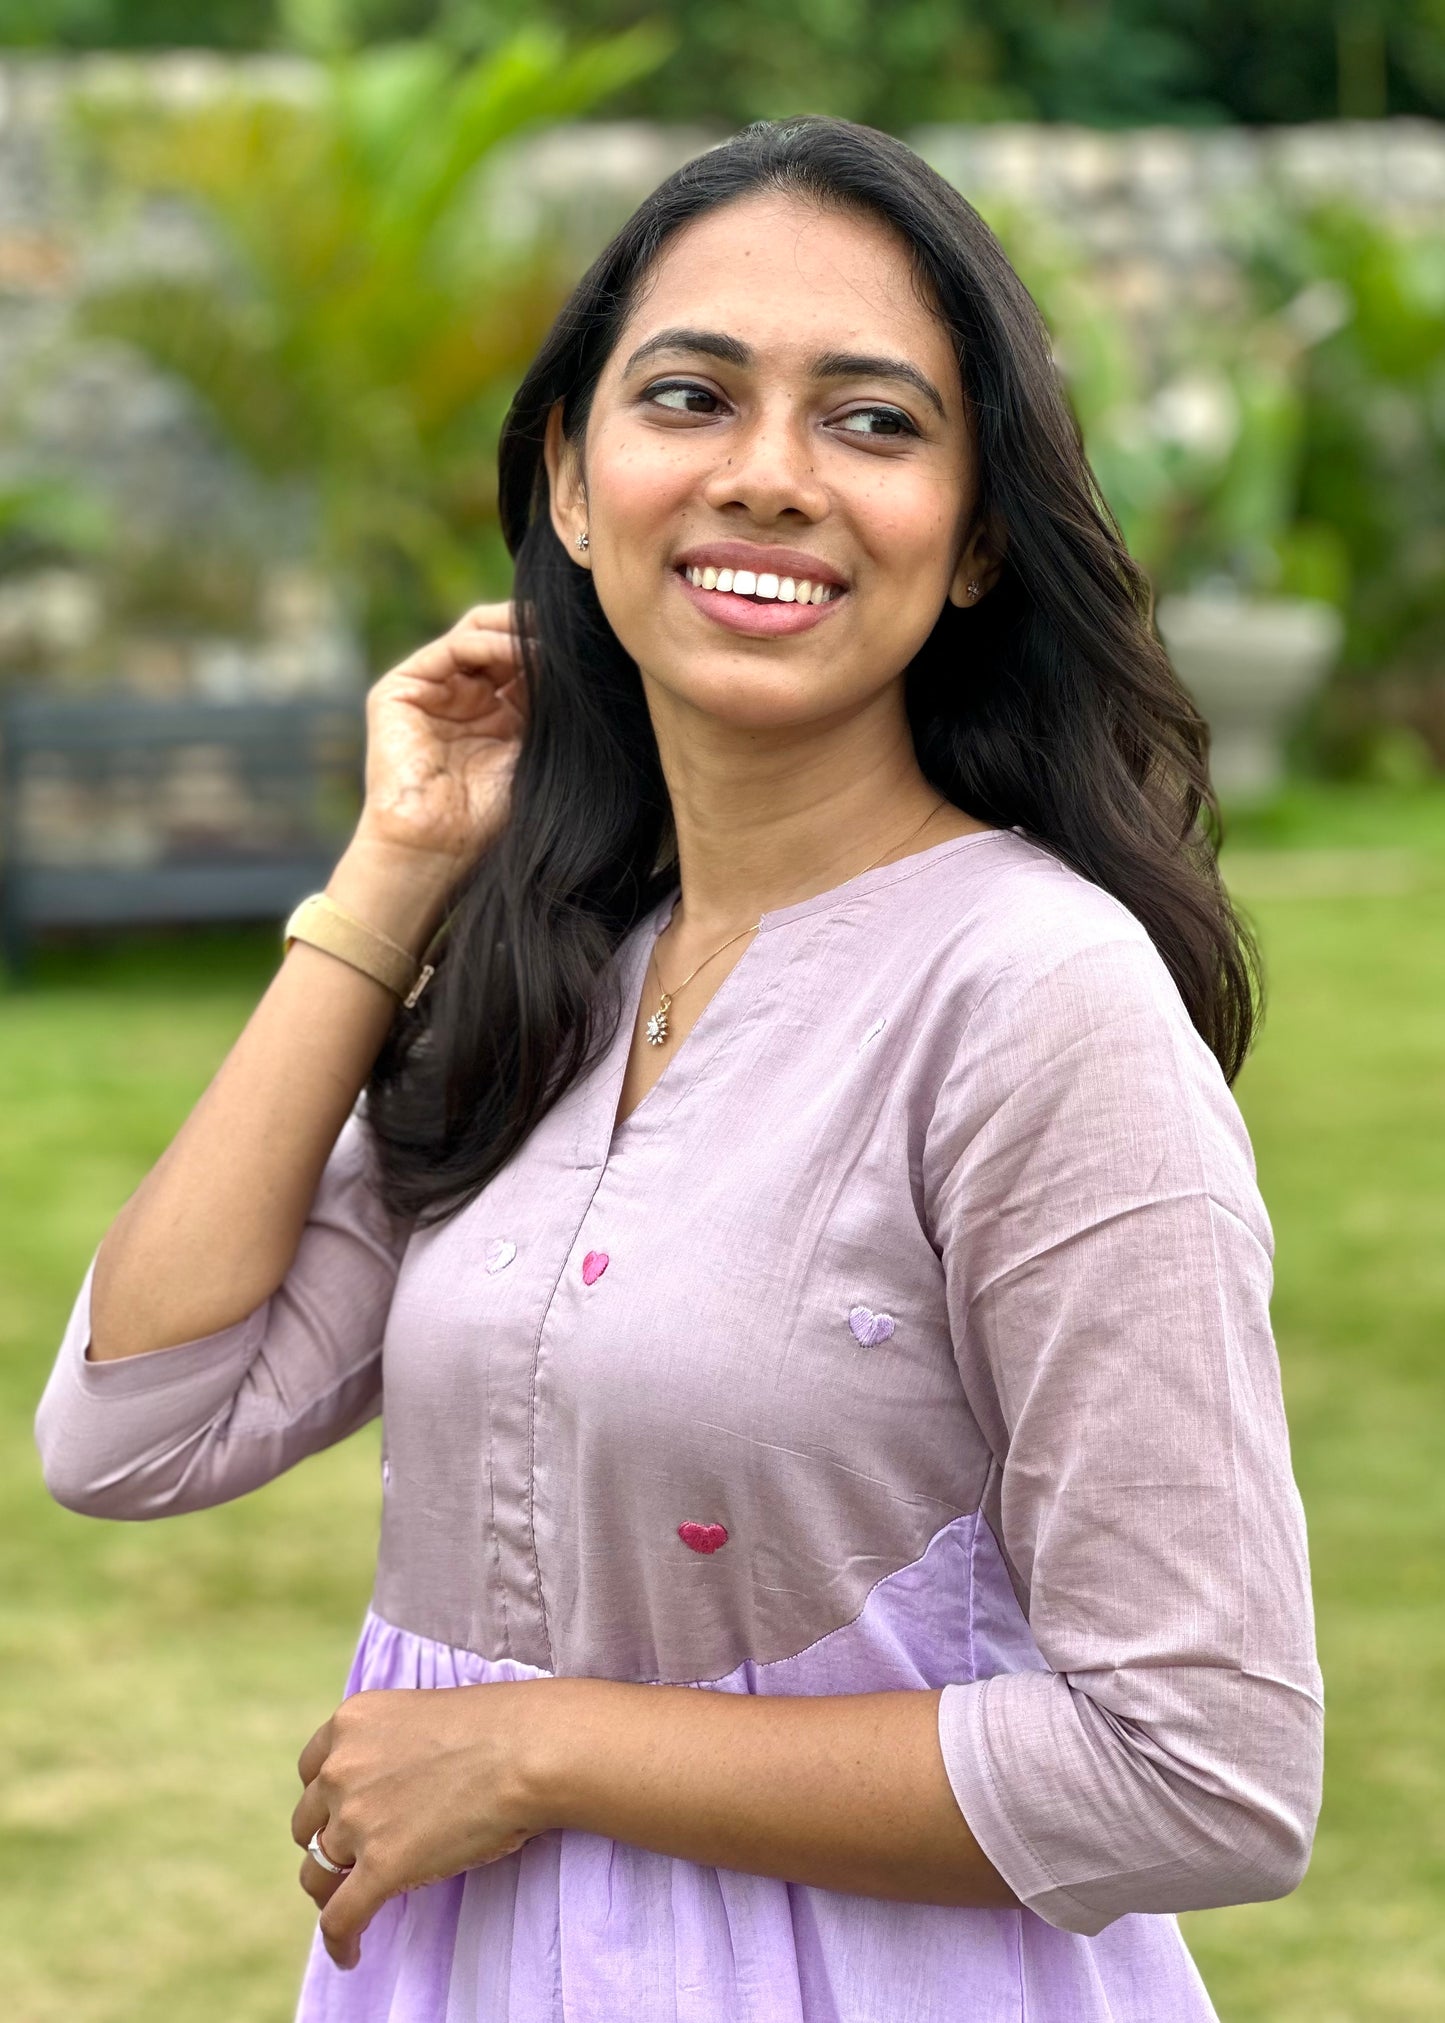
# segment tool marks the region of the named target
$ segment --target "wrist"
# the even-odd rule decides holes
[[[577,1796],[580,1764],[587,1759],[586,1720],[591,1692],[600,1682],[586,1679],[553,1679],[530,1682],[524,1687],[523,1711],[512,1759],[513,1784],[508,1811],[530,1835],[570,1825],[569,1812]]]
[[[340,858],[324,888],[327,895],[348,912],[419,959],[439,925],[458,868],[452,860],[355,835]]]

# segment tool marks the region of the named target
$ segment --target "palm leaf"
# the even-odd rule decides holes
[[[502,249],[490,241],[478,178],[499,147],[539,121],[574,116],[662,60],[668,43],[646,27],[572,51],[552,29],[527,29],[485,58],[459,63],[439,42],[372,48],[334,57],[318,70],[313,93],[263,101],[231,93],[199,109],[111,103],[87,108],[86,132],[131,190],[188,197],[213,228],[214,272],[125,279],[96,288],[80,311],[86,329],[122,339],[193,390],[243,457],[267,478],[310,480],[316,494],[323,560],[367,598],[373,578],[406,578],[424,586],[428,625],[464,583],[475,596],[477,555],[495,549],[494,435],[511,393],[566,290],[548,248]]]

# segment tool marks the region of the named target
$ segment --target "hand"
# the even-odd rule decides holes
[[[361,1935],[383,1903],[401,1893],[516,1852],[541,1826],[525,1816],[523,1760],[542,1705],[537,1696],[543,1681],[464,1687],[367,1691],[348,1698],[305,1746],[297,1765],[305,1789],[292,1817],[292,1836],[303,1849],[317,1830],[332,1861],[356,1865],[346,1876],[331,1875],[307,1854],[299,1874],[302,1887],[321,1909],[320,1930],[329,1956],[341,1968],[357,1964]]]
[[[527,716],[526,678],[511,602],[474,606],[447,634],[421,648],[376,682],[368,692],[365,803],[356,833],[359,840],[446,862],[458,876],[478,857],[506,822],[512,777]]]

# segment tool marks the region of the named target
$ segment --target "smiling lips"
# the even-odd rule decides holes
[[[685,575],[695,587],[762,601],[776,600],[781,603],[820,604],[827,602],[839,594],[836,585],[767,572],[707,566],[686,568]]]
[[[810,629],[837,609],[847,594],[843,587],[833,582],[794,575],[709,564],[691,564],[675,568],[672,574],[692,603],[706,615],[731,630],[756,637],[778,637]]]

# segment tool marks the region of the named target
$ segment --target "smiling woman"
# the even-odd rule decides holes
[[[344,1702],[303,1749],[293,1830],[321,1925],[301,1996],[302,2023],[1200,2023],[1213,2014],[1172,1914],[1289,1891],[1307,1862],[1319,1794],[1320,1710],[1306,1565],[1268,1314],[1271,1234],[1229,1082],[1252,1031],[1251,966],[1209,848],[1205,734],[1149,626],[1147,588],[1099,504],[1031,302],[976,213],[899,142],[841,121],[805,119],[751,128],[665,182],[583,278],[517,394],[501,444],[501,505],[517,569],[515,606],[480,609],[372,688],[364,815],[326,890],[292,919],[284,963],[208,1091],[90,1260],[39,1417],[48,1481],[61,1500],[103,1516],[157,1516],[236,1496],[384,1410],[384,1513],[377,1583]]]

